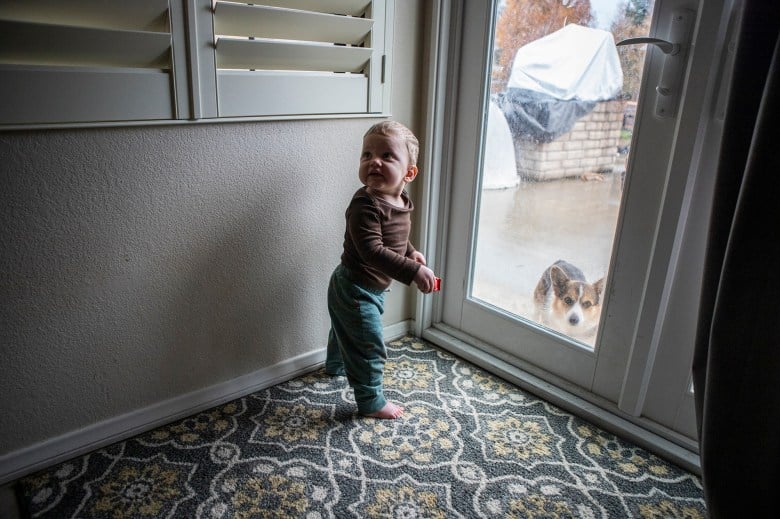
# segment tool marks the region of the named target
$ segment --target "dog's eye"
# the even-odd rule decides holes
[[[569,306],[573,305],[574,301],[572,298],[567,296],[564,299],[565,304]]]
[[[593,305],[592,304],[590,301],[584,301],[582,304],[583,308],[587,309],[588,308]]]

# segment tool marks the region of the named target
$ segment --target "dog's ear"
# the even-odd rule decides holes
[[[599,296],[600,300],[603,296],[604,287],[605,283],[605,278],[603,277],[597,281],[593,284],[593,286]]]
[[[561,297],[565,293],[567,284],[569,280],[568,276],[560,267],[553,265],[550,271],[551,281],[555,292],[557,296]]]

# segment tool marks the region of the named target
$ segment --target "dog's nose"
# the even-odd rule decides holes
[[[573,315],[569,317],[569,323],[572,325],[577,325],[579,321],[579,318],[575,315]]]

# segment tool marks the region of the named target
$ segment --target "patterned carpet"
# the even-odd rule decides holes
[[[67,462],[22,480],[19,486],[32,516],[51,518],[234,518],[267,517],[316,519],[329,517],[456,518],[461,517],[702,518],[706,515],[699,478],[550,405],[461,360],[418,339],[408,337],[390,343],[385,383],[389,398],[405,406],[404,418],[393,421],[358,418],[346,379],[315,372]]]

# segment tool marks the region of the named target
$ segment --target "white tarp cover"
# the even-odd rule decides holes
[[[518,186],[519,178],[516,165],[514,142],[509,126],[501,110],[492,100],[489,104],[488,121],[486,139],[482,186],[483,189],[503,189]]]
[[[517,88],[541,93],[560,100],[603,101],[614,99],[622,90],[623,76],[619,59],[613,36],[610,32],[569,23],[563,28],[528,44],[517,50],[507,88]]]
[[[504,114],[515,139],[536,142],[551,142],[572,129],[577,120],[593,110],[597,103],[613,99],[619,96],[622,90],[623,77],[619,59],[612,34],[606,31],[570,24],[559,30],[521,47],[515,57],[506,90],[492,97]]]

